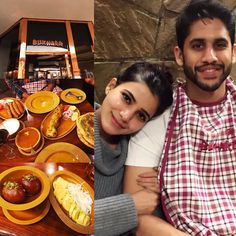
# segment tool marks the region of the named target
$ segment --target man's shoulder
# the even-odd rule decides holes
[[[145,125],[143,129],[148,128],[154,127],[158,127],[159,125],[163,126],[163,124],[166,128],[167,123],[168,123],[172,108],[172,106],[168,108],[162,113],[162,114],[152,119]]]
[[[169,107],[160,115],[154,118],[148,122],[147,123],[140,131],[132,136],[132,140],[142,140],[143,143],[144,141],[144,139],[158,139],[163,136],[165,135],[169,119],[171,113],[172,107]]]

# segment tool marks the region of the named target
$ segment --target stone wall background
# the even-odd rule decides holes
[[[189,1],[190,0],[150,0],[146,1],[142,0],[95,0],[95,61],[94,74],[96,79],[95,94],[95,101],[101,103],[104,97],[104,90],[105,86],[109,80],[119,74],[120,71],[137,61],[144,60],[156,63],[163,63],[169,67],[175,78],[182,76],[182,70],[175,63],[173,51],[175,44],[175,19]],[[222,2],[233,11],[236,7],[236,0],[222,0]],[[236,65],[234,65],[231,75],[236,78]]]

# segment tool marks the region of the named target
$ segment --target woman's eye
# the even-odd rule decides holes
[[[142,112],[138,112],[137,115],[139,120],[143,122],[147,122],[148,119],[146,115]]]
[[[129,97],[130,96],[125,93],[122,93],[122,96],[124,100],[127,104],[130,104],[131,102],[131,98]]]

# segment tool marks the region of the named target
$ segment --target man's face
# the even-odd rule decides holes
[[[214,19],[212,20],[207,18],[205,19],[196,21],[192,25],[190,29],[190,33],[186,39],[184,45],[183,52],[180,52],[179,56],[182,61],[183,66],[187,81],[204,91],[213,92],[219,88],[230,73],[232,65],[232,62],[234,62],[234,56],[230,39],[228,32],[224,24],[218,19]]]

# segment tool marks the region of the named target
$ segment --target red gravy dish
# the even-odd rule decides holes
[[[35,128],[31,127],[28,127],[20,131],[17,135],[16,140],[16,144],[18,147],[19,148],[25,151],[29,151],[33,148],[37,148],[38,145],[40,140],[40,135],[39,131]]]

